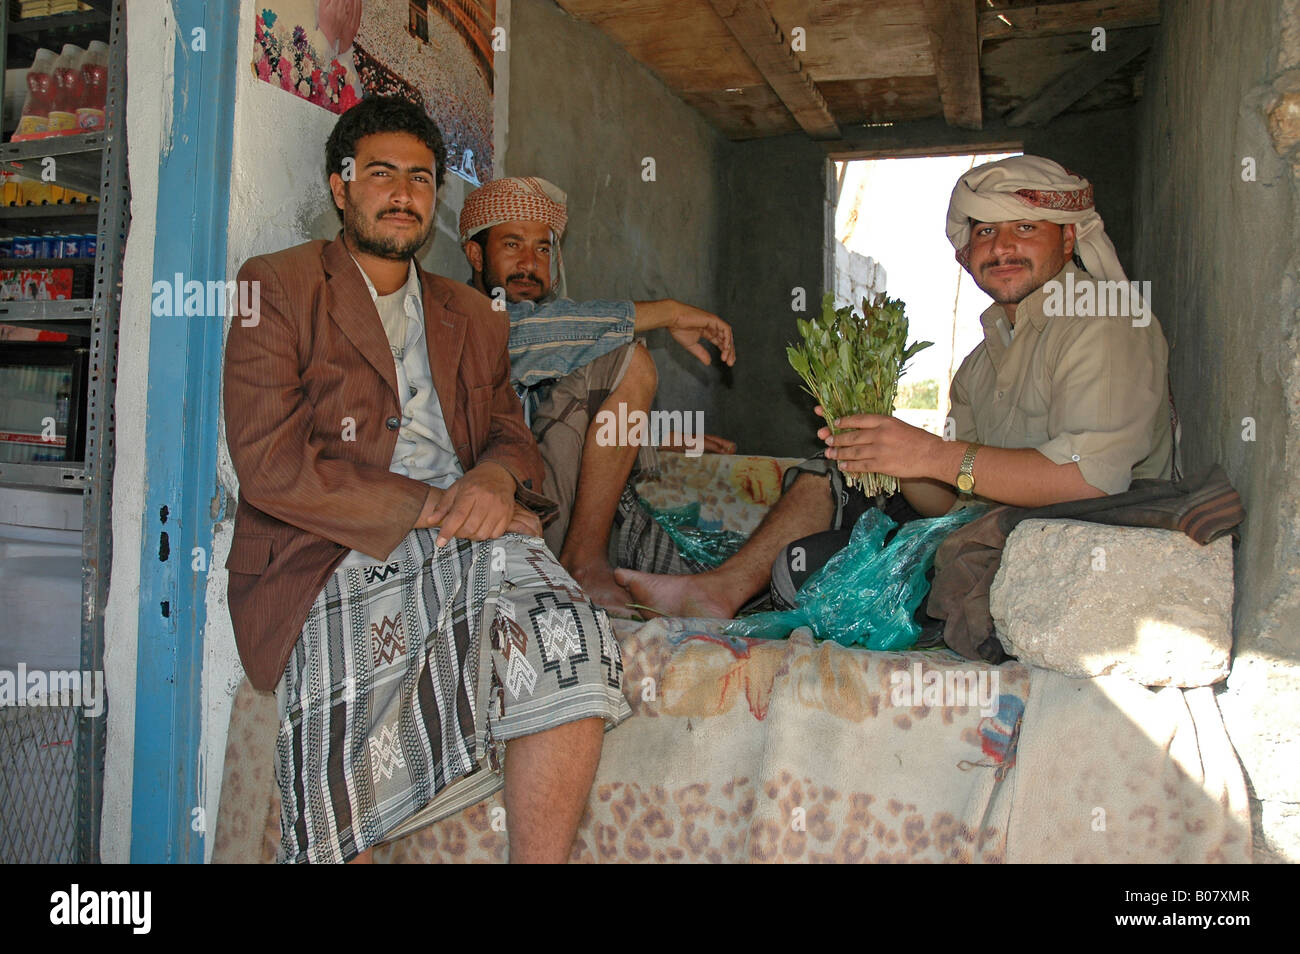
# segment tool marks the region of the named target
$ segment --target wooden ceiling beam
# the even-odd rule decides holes
[[[845,126],[845,142],[841,148],[827,150],[834,160],[893,158],[927,156],[967,155],[975,153],[1023,152],[1025,143],[1019,130],[1009,130],[998,119],[989,119],[981,130],[958,130],[950,126],[941,118],[865,126]]]
[[[924,6],[945,120],[954,128],[981,129],[983,122],[979,66],[979,46],[978,25],[975,0],[924,0]]]
[[[1087,57],[1081,64],[1049,84],[1036,96],[1010,112],[1005,118],[1006,126],[1043,125],[1062,112],[1151,46],[1153,36],[1151,30],[1139,30],[1128,33],[1119,32],[1109,35],[1106,51],[1081,54]]]
[[[842,139],[838,123],[798,56],[791,47],[791,41],[777,23],[763,0],[708,0],[731,33],[799,125],[812,139],[837,141]]]
[[[982,10],[979,15],[979,40],[1061,35],[1079,32],[1088,33],[1097,26],[1113,29],[1153,25],[1160,22],[1160,0],[1076,0],[1072,2],[1026,7]]]

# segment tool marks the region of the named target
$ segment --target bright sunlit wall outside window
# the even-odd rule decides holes
[[[853,296],[856,307],[865,288],[872,286],[904,301],[910,323],[909,340],[932,340],[935,345],[916,354],[901,380],[896,407],[897,417],[941,435],[951,378],[963,360],[984,338],[979,316],[992,302],[956,261],[944,229],[951,188],[972,166],[1020,154],[1001,153],[936,157],[836,162],[840,196],[836,207],[835,238],[846,248],[837,253],[836,284],[840,305]]]

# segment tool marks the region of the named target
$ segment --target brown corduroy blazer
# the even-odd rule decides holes
[[[264,691],[276,687],[311,606],[333,572],[351,548],[384,560],[412,528],[424,504],[428,486],[389,470],[401,420],[394,361],[380,318],[359,269],[340,237],[331,242],[316,241],[248,260],[237,280],[259,283],[260,312],[254,317],[233,316],[226,345],[223,381],[226,440],[240,484],[233,539],[225,566],[229,573],[228,601],[240,657],[251,684]],[[554,506],[539,493],[543,478],[542,460],[509,380],[508,321],[478,290],[419,270],[432,378],[456,452],[465,471],[487,459],[505,466],[516,477],[517,501],[544,513]]]

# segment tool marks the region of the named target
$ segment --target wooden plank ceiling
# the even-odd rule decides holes
[[[567,13],[602,30],[729,138],[740,140],[803,131],[812,138],[834,144],[847,126],[942,118],[953,127],[976,129],[995,119],[1011,125],[1041,125],[1060,113],[1127,105],[1140,96],[1145,58],[1161,14],[1157,0],[556,0]],[[1093,28],[1105,27],[1106,52],[1093,51]]]

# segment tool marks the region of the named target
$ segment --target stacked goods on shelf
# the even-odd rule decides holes
[[[23,235],[0,238],[0,301],[38,301],[89,298],[97,236],[87,233],[68,234],[59,232],[39,235]],[[52,260],[66,261],[67,265],[53,265]]]
[[[49,302],[77,298],[90,298],[90,288],[98,237],[93,233],[70,233],[66,231],[53,230],[42,233],[15,235],[0,235],[0,302]],[[52,265],[51,260],[69,261],[67,266]]]
[[[0,397],[5,407],[5,421],[0,426],[0,461],[11,463],[66,460],[69,415],[73,377],[65,367],[32,365],[0,368]]]
[[[94,259],[96,252],[97,236],[90,233],[78,233],[50,232],[45,234],[7,237],[0,236],[0,259]]]
[[[92,7],[88,4],[79,0],[21,0],[11,8],[11,19],[19,20],[65,13],[90,11]]]
[[[32,66],[26,73],[28,92],[17,129],[11,138],[14,142],[103,130],[107,86],[108,48],[103,41],[92,41],[86,51],[71,43],[65,44],[57,58],[51,49],[37,49]]]
[[[0,301],[39,301],[89,298],[93,276],[93,261],[97,248],[97,235],[89,231],[43,228],[39,218],[21,219],[0,223],[0,231],[18,233],[0,235]],[[17,174],[5,172],[0,197],[0,208],[87,203],[92,197],[53,184],[23,178]],[[54,265],[52,260],[70,261],[67,267]],[[82,213],[71,212],[80,219]]]
[[[15,231],[32,228],[13,235],[0,235],[0,301],[28,301],[61,300],[89,297],[98,237],[92,232],[72,232],[62,229],[39,229],[39,218],[21,223],[6,223],[4,229]],[[16,174],[5,173],[2,197],[4,207],[85,202],[91,197],[52,184],[22,178]],[[67,267],[51,265],[51,260],[70,261]]]
[[[54,205],[99,202],[98,197],[70,189],[51,182],[27,178],[18,173],[0,170],[0,206],[6,207],[19,206]]]
[[[25,269],[0,268],[0,301],[37,301],[68,300],[73,297],[73,268],[47,268]]]

